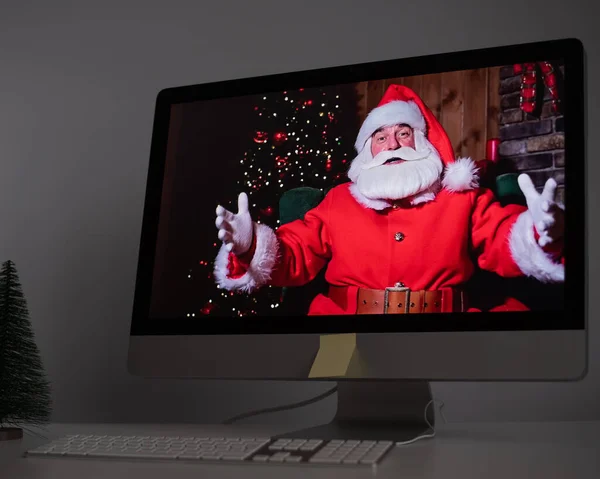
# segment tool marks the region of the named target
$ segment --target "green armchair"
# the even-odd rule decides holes
[[[279,216],[281,225],[303,218],[308,211],[316,207],[323,199],[326,193],[320,189],[309,187],[299,187],[284,192],[279,201]],[[311,300],[319,293],[326,291],[327,287],[323,270],[315,279],[305,286],[299,287],[286,287],[282,289],[281,313],[288,315],[307,315]]]

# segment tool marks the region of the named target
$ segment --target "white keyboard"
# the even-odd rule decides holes
[[[334,440],[326,441],[315,439],[275,439],[267,437],[186,437],[140,436],[74,435],[69,435],[26,452],[27,457],[107,458],[193,461],[202,462],[208,461],[233,462],[315,464],[373,465],[378,464],[394,444],[390,441]]]

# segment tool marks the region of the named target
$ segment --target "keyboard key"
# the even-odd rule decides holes
[[[284,460],[284,462],[289,463],[297,463],[302,461],[302,456],[294,456],[293,455],[286,457]]]
[[[285,457],[277,456],[274,455],[269,458],[269,462],[278,462],[283,463],[285,459]]]
[[[267,462],[270,456],[266,455],[255,455],[252,459],[253,461],[258,462]]]
[[[341,463],[341,459],[332,458],[326,457],[328,458],[320,458],[314,457],[309,460],[310,463],[327,464],[337,464]]]
[[[317,443],[312,445],[305,445],[300,447],[299,450],[302,451],[313,451],[317,449],[318,447]]]
[[[247,456],[248,458],[248,454],[242,453],[233,453],[229,452],[224,454],[223,454],[220,459],[223,460],[228,461],[226,460],[233,461],[243,461]]]
[[[200,454],[197,454],[185,453],[178,456],[178,459],[185,460],[201,460],[202,458]]]
[[[50,449],[35,449],[30,451],[29,452],[28,450],[27,455],[34,456],[40,456],[47,455],[48,452],[52,450]]]
[[[221,456],[221,453],[214,451],[216,452],[210,452],[202,453],[201,456],[204,459],[214,459],[218,460]]]

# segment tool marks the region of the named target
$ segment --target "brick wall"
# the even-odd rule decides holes
[[[529,175],[540,192],[548,178],[552,177],[558,182],[557,196],[560,201],[564,201],[564,167],[565,163],[564,148],[564,118],[559,114],[555,114],[551,108],[549,91],[545,90],[543,110],[539,119],[521,111],[519,107],[520,75],[515,76],[511,66],[501,68],[499,92],[501,96],[499,137],[501,141],[499,149],[499,165],[501,171],[525,172]]]

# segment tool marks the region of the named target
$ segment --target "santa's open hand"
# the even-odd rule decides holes
[[[537,192],[529,176],[525,174],[521,174],[518,178],[518,182],[521,189],[525,196],[528,208],[533,220],[534,225],[539,236],[538,244],[543,247],[561,239],[564,233],[564,210],[555,202],[557,182],[552,178],[548,179],[541,194]]]
[[[218,229],[218,238],[223,241],[227,250],[232,252],[237,255],[241,255],[249,250],[252,244],[253,236],[253,224],[248,207],[248,198],[246,193],[240,193],[238,200],[238,213],[234,214],[223,207],[219,205],[216,210],[216,219],[215,224]]]

